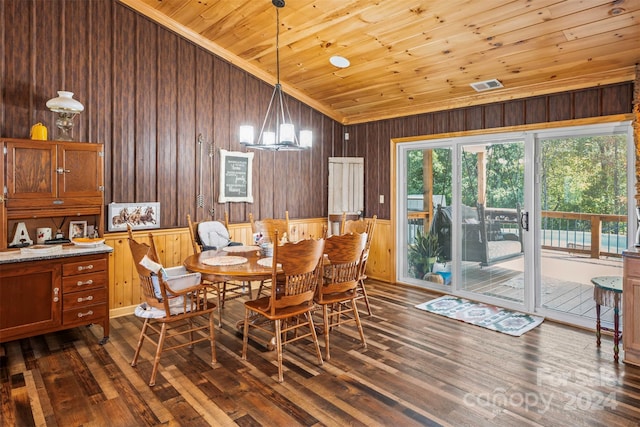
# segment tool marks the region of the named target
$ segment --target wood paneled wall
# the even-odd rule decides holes
[[[349,133],[349,138],[345,143],[344,156],[365,157],[365,214],[369,218],[375,214],[380,218],[389,219],[391,210],[390,165],[390,139],[447,133],[575,120],[596,117],[632,113],[633,83],[629,82],[588,89],[529,98],[452,110],[417,115],[381,121],[345,126],[345,132]],[[379,203],[379,195],[384,195],[385,203]]]
[[[135,305],[139,303],[141,299],[138,276],[128,246],[127,233],[111,233],[106,236],[106,244],[114,249],[109,258],[110,281],[109,286],[109,305],[112,317],[132,313]],[[141,241],[148,242],[148,236],[151,231],[163,265],[168,267],[182,265],[184,259],[193,253],[189,232],[187,228],[175,228],[168,230],[143,230],[134,232],[134,239]],[[391,243],[387,237],[391,235],[389,221],[377,221],[374,238],[367,266],[367,273],[369,277],[385,281],[390,281],[389,248]],[[323,228],[327,223],[324,218],[311,218],[313,219],[291,220],[292,238],[297,239],[320,236],[323,232]],[[232,240],[246,244],[251,244],[253,238],[250,224],[246,223],[230,225],[229,229]]]
[[[239,124],[261,125],[273,88],[267,84],[113,0],[1,0],[0,9],[1,76],[4,83],[0,101],[0,134],[5,137],[28,138],[31,125],[40,121],[48,127],[50,138],[56,137],[55,116],[44,104],[60,90],[73,91],[86,110],[75,118],[74,140],[105,143],[105,203],[156,201],[161,203],[162,227],[185,227],[187,212],[198,220],[209,218],[212,196],[217,200],[219,183],[219,149],[246,151],[237,141]],[[310,218],[327,216],[327,157],[341,155],[342,128],[340,124],[290,97],[289,106],[294,121],[314,131],[314,146],[310,151],[280,153],[256,152],[253,171],[254,203],[213,204],[218,219],[226,208],[232,222],[247,222],[249,211],[257,217],[284,217],[285,209],[295,218]],[[202,170],[205,201],[205,209],[195,209],[200,179],[200,152],[197,139],[200,133],[204,139]],[[209,142],[214,145],[214,165],[210,167]]]
[[[219,148],[244,151],[237,141],[237,129],[241,123],[260,125],[272,91],[272,87],[113,0],[1,0],[0,5],[0,72],[4,83],[0,95],[0,136],[21,138],[28,137],[31,124],[42,121],[49,129],[50,137],[55,136],[54,116],[44,103],[62,89],[74,92],[87,109],[75,119],[74,139],[105,143],[105,203],[161,201],[162,228],[185,227],[187,212],[197,220],[207,219],[212,197],[217,200]],[[594,88],[347,126],[343,126],[292,98],[288,103],[295,121],[314,130],[314,146],[310,151],[298,153],[256,152],[254,163],[254,203],[213,204],[216,218],[223,218],[222,210],[229,210],[231,224],[247,224],[249,211],[259,217],[283,217],[286,209],[292,218],[322,218],[327,216],[328,156],[365,157],[365,216],[379,218],[369,266],[372,277],[392,281],[390,157],[390,139],[631,113],[633,82],[600,87],[594,81]],[[135,295],[122,294],[120,287],[130,287],[130,267],[115,263],[113,293],[116,306],[136,300]],[[199,191],[200,153],[197,141],[198,134],[214,146],[214,166],[210,167],[208,149],[204,150],[202,174],[204,184],[205,208],[196,208],[196,195]],[[179,228],[157,232],[168,237],[171,256],[178,260],[184,255],[183,231]],[[123,262],[129,251],[117,247],[118,262]],[[108,240],[118,242],[119,234],[112,234]],[[378,202],[382,194],[386,203]]]
[[[271,86],[113,0],[3,0],[0,6],[3,90],[0,101],[0,135],[7,137],[28,137],[31,124],[42,122],[47,125],[51,136],[55,135],[54,114],[46,109],[45,103],[61,89],[73,91],[87,109],[75,119],[74,139],[105,143],[106,202],[161,201],[163,227],[185,226],[187,212],[198,220],[207,218],[212,196],[217,200],[219,149],[244,150],[237,141],[237,130],[241,123],[260,125],[272,90]],[[594,88],[347,126],[343,126],[294,99],[289,99],[294,121],[314,130],[314,146],[311,151],[298,153],[256,152],[254,164],[254,203],[213,204],[217,218],[222,218],[222,210],[228,209],[231,222],[247,222],[249,211],[257,217],[283,217],[285,209],[294,218],[324,217],[327,212],[327,164],[329,156],[356,156],[365,158],[365,215],[390,219],[390,190],[389,140],[395,138],[577,119],[632,112],[633,82],[599,87],[594,81]],[[202,173],[204,186],[205,209],[196,209],[196,195],[199,191],[200,153],[196,138],[203,134],[205,145]],[[210,168],[208,144],[214,145],[214,166]],[[380,195],[384,195],[385,203],[379,203]]]

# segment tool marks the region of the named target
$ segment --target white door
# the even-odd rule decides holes
[[[329,182],[328,195],[328,210],[329,228],[330,234],[338,234],[338,229],[341,216],[345,211],[347,214],[360,215],[364,209],[364,158],[356,157],[329,157],[329,171],[328,178]]]

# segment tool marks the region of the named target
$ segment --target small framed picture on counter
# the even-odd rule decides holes
[[[87,221],[71,221],[69,228],[69,239],[79,238],[86,237],[87,227]]]

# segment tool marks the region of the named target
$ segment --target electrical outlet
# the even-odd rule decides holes
[[[384,203],[384,195],[379,195],[379,203],[382,204]]]

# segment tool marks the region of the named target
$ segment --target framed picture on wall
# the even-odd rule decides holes
[[[70,221],[69,232],[69,239],[73,240],[75,238],[81,238],[86,237],[87,229],[87,221]]]
[[[126,231],[128,223],[134,230],[141,229],[160,228],[160,202],[143,202],[141,203],[112,203],[108,205],[108,231]]]
[[[232,152],[222,149],[220,151],[220,189],[218,203],[235,202],[244,202],[253,203],[252,190],[252,163],[254,152]]]

